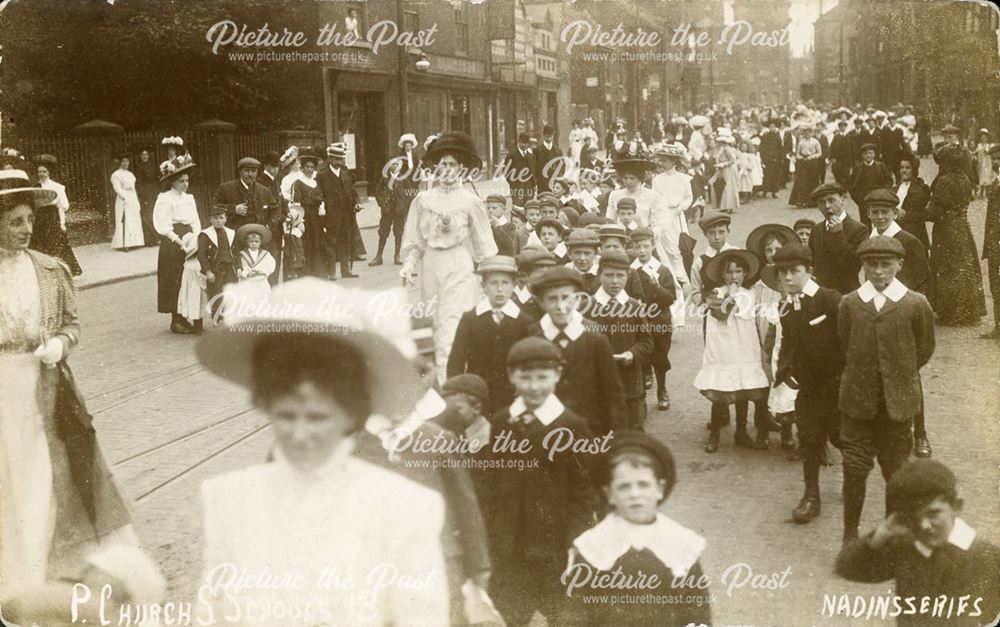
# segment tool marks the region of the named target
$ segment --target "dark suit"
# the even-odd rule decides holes
[[[479,315],[472,309],[463,314],[458,324],[447,365],[448,378],[465,373],[477,374],[486,381],[490,394],[490,403],[483,408],[484,415],[489,416],[498,410],[510,405],[514,398],[514,389],[509,380],[506,362],[508,353],[513,344],[529,335],[529,326],[537,320],[522,310],[515,320],[505,314],[499,326],[494,320],[491,309]]]
[[[827,231],[825,222],[816,225],[810,236],[809,245],[813,253],[814,279],[820,286],[835,290],[843,294],[853,291],[860,286],[859,277],[861,263],[856,254],[857,247],[870,233],[870,229],[848,215],[844,220],[842,230],[833,232]]]
[[[534,176],[535,168],[535,159],[533,154],[528,150],[523,155],[515,145],[507,155],[503,163],[503,171],[510,186],[513,203],[518,206],[523,206],[525,201],[534,197],[535,193],[536,183]]]
[[[604,306],[594,299],[589,310],[590,317],[611,343],[614,355],[629,351],[633,354],[633,361],[627,365],[618,361],[618,368],[622,383],[628,414],[628,428],[641,430],[646,417],[644,370],[649,361],[653,346],[653,342],[648,319],[642,313],[640,302],[630,297],[624,305],[612,299]]]
[[[830,144],[829,151],[829,156],[832,163],[832,172],[836,182],[842,185],[847,185],[851,177],[852,166],[855,160],[855,155],[856,151],[854,147],[851,139],[848,135],[837,133],[834,136]]]
[[[335,253],[330,265],[333,266],[339,261],[342,274],[350,273],[351,269],[355,232],[357,228],[356,219],[356,209],[358,205],[358,197],[352,179],[345,165],[340,168],[339,176],[334,173],[329,166],[324,166],[316,178],[323,199],[326,215],[320,218],[326,232],[329,248]],[[336,274],[335,266],[329,269],[329,276]]]
[[[269,228],[273,234],[280,231],[283,218],[281,206],[268,187],[257,181],[250,187],[245,186],[239,178],[223,183],[218,187],[213,197],[213,204],[226,206],[227,212],[227,221],[226,226],[235,230],[246,224],[260,224]],[[238,215],[235,209],[237,204],[247,204],[247,215]],[[275,240],[280,238],[273,238],[266,248],[273,254],[275,253]]]
[[[877,129],[878,144],[881,152],[881,159],[893,174],[895,180],[899,180],[899,165],[902,158],[909,150],[905,143],[902,129],[898,128],[891,128],[887,125],[881,129]]]
[[[764,170],[764,179],[763,186],[765,193],[775,193],[780,190],[783,183],[782,165],[785,153],[780,133],[768,131],[762,134],[759,150]]]
[[[869,165],[859,160],[855,165],[851,180],[848,186],[850,195],[859,208],[859,215],[862,223],[870,227],[871,223],[867,215],[867,207],[864,200],[868,193],[877,189],[892,189],[894,182],[893,175],[884,163],[876,160]]]
[[[283,223],[287,215],[287,205],[285,200],[281,193],[280,186],[280,181],[273,178],[264,170],[258,178],[258,182],[267,187],[271,191],[272,197],[278,202],[281,217],[281,221],[275,226],[270,226],[272,237],[272,254],[279,268],[267,278],[272,286],[277,284],[280,273],[281,275],[280,267],[282,260],[281,255],[284,236]]]
[[[911,181],[906,195],[903,199],[902,208],[905,212],[904,216],[897,219],[899,226],[916,237],[923,245],[926,250],[930,250],[930,242],[926,225],[925,210],[930,198],[930,188],[921,178],[917,177]],[[893,192],[898,194],[898,185]]]
[[[545,147],[544,142],[540,142],[536,149],[534,154],[535,168],[534,176],[537,187],[542,191],[546,191],[550,190],[550,186],[551,178],[562,174],[561,169],[556,167],[556,165],[549,165],[554,159],[562,157],[562,153],[554,140],[550,148]]]

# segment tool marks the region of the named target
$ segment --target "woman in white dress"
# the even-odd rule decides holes
[[[220,624],[284,627],[311,625],[448,625],[448,593],[441,543],[445,504],[440,492],[351,454],[369,415],[397,417],[409,414],[422,393],[417,374],[404,289],[378,293],[344,288],[313,276],[275,286],[266,305],[227,312],[224,329],[204,335],[197,346],[197,355],[208,371],[248,388],[255,404],[267,414],[274,438],[274,460],[211,478],[202,485],[204,520],[204,589]],[[257,575],[266,569],[272,582],[299,580],[300,585],[239,584],[240,573]],[[259,610],[266,607],[277,608],[268,616]]]
[[[114,210],[115,229],[111,244],[112,249],[125,250],[145,246],[142,229],[141,214],[141,207],[136,190],[136,177],[129,169],[131,164],[129,153],[122,153],[116,156],[119,162],[119,167],[112,173],[110,180],[116,195]]]
[[[194,328],[177,310],[178,300],[186,255],[182,238],[188,233],[198,234],[202,229],[194,197],[188,193],[189,174],[196,166],[186,153],[161,164],[161,185],[168,185],[169,189],[159,194],[153,209],[153,226],[161,237],[157,264],[158,312],[171,314],[171,333],[188,334],[194,333]]]
[[[583,132],[580,126],[580,120],[573,120],[572,124],[572,128],[569,134],[570,156],[573,167],[580,167],[581,152],[583,145]]]
[[[405,263],[400,273],[407,285],[414,285],[414,275],[419,275],[423,302],[433,308],[434,324],[435,361],[439,379],[442,383],[446,377],[447,361],[459,320],[464,312],[473,307],[479,299],[479,285],[474,272],[475,264],[498,253],[485,205],[479,196],[463,186],[463,173],[481,167],[481,160],[477,155],[471,137],[461,132],[447,132],[432,142],[422,161],[434,170],[435,187],[417,194],[411,205],[404,230],[401,255]]]

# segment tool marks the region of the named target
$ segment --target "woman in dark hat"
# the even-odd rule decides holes
[[[302,214],[303,226],[301,244],[297,247],[291,242],[290,256],[286,260],[288,270],[296,275],[314,276],[325,279],[328,275],[328,270],[333,264],[332,251],[328,249],[321,218],[318,210],[323,201],[323,196],[316,179],[316,170],[321,157],[318,150],[312,147],[304,147],[298,151],[299,175],[291,187],[289,208],[293,215]],[[301,256],[295,249],[301,249]]]
[[[69,243],[66,222],[66,213],[69,207],[69,203],[64,186],[51,178],[58,170],[58,160],[52,155],[44,154],[35,158],[35,170],[39,187],[56,192],[56,199],[51,205],[35,208],[34,231],[31,244],[32,249],[60,259],[68,266],[74,276],[80,275],[82,270]]]
[[[484,202],[477,194],[463,187],[463,181],[471,174],[476,175],[483,166],[470,136],[460,132],[447,132],[435,139],[425,154],[423,163],[434,170],[435,186],[418,194],[412,203],[403,232],[402,251],[403,266],[400,275],[408,285],[413,285],[415,273],[420,278],[422,297],[426,303],[435,298],[434,316],[435,358],[439,382],[446,378],[447,361],[459,320],[463,313],[474,306],[479,298],[479,289],[474,272],[474,264],[498,253]]]
[[[201,223],[194,197],[188,191],[190,173],[197,165],[185,154],[164,162],[161,166],[161,185],[167,186],[167,190],[158,195],[153,212],[153,222],[160,239],[157,269],[158,291],[158,312],[171,314],[171,333],[189,334],[194,332],[192,325],[177,313],[177,304],[186,253],[182,237],[188,233],[198,234],[201,230]]]
[[[959,326],[975,324],[986,312],[984,291],[980,264],[967,213],[973,194],[973,185],[963,167],[964,148],[954,144],[947,144],[936,150],[935,159],[939,167],[939,173],[931,187],[931,194],[926,210],[926,219],[934,223],[930,256],[932,283],[929,299],[936,313],[938,323],[947,326]]]
[[[159,239],[152,222],[152,212],[159,190],[159,174],[155,160],[155,152],[152,145],[140,146],[138,153],[138,158],[133,168],[136,179],[136,190],[140,205],[140,217],[142,225],[143,237],[146,246],[156,245]]]
[[[114,157],[118,162],[118,167],[112,174],[110,180],[116,195],[114,207],[114,232],[111,243],[112,249],[128,251],[132,248],[144,246],[140,213],[140,205],[138,196],[136,192],[136,176],[130,171],[131,163],[131,153],[127,151],[122,151]]]
[[[919,176],[920,159],[912,154],[904,154],[900,163],[900,183],[893,191],[901,199],[901,204],[896,221],[902,229],[914,235],[929,250],[930,246],[925,217],[925,209],[930,197],[930,188]]]

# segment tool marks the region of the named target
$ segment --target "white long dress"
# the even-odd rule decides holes
[[[694,386],[712,400],[725,400],[731,402],[738,399],[763,398],[770,383],[762,365],[762,356],[757,327],[754,293],[744,288],[740,288],[735,299],[736,305],[725,320],[719,320],[711,315],[706,315],[705,345],[702,367],[695,378]]]
[[[114,211],[115,229],[111,245],[113,249],[140,247],[144,245],[144,240],[140,212],[140,205],[135,186],[136,179],[133,173],[127,170],[118,169],[111,176],[110,180],[116,194]]]
[[[572,129],[569,134],[570,157],[572,161],[572,166],[579,166],[580,162],[580,156],[583,144],[583,134],[582,129]]]

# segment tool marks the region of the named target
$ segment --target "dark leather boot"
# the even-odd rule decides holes
[[[734,436],[734,442],[737,447],[748,448],[754,448],[754,442],[746,430],[738,428]]]
[[[171,333],[180,334],[193,334],[195,329],[181,316],[178,314],[172,314],[170,329]]]
[[[709,438],[704,448],[705,452],[709,453],[713,453],[718,450],[720,438],[720,434],[717,429],[710,431]]]
[[[797,507],[792,511],[792,518],[795,523],[800,524],[804,524],[809,522],[820,514],[821,509],[820,504],[820,500],[818,495],[806,495],[801,500]]]
[[[932,456],[933,450],[926,435],[914,437],[914,456],[921,458],[928,458]]]

